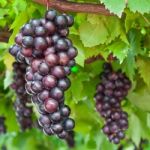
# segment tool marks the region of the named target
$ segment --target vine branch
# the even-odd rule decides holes
[[[110,13],[109,10],[106,9],[104,5],[100,4],[83,3],[70,2],[65,0],[64,0],[49,0],[48,6],[51,8],[54,8],[60,11],[65,12],[75,12],[90,13],[103,14],[101,15],[111,16],[115,14]],[[43,5],[47,6],[47,2],[44,0],[33,0],[33,1]]]

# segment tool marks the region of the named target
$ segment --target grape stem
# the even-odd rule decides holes
[[[49,3],[49,7],[52,8],[56,9],[63,12],[76,12],[89,13],[93,13],[100,14],[108,16],[112,16],[115,14],[110,13],[109,10],[106,9],[104,5],[100,4],[83,3],[70,2],[65,0],[64,0],[50,0]],[[33,0],[33,1],[43,5],[46,5],[46,1],[38,0]]]

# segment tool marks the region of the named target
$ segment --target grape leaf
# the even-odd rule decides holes
[[[0,3],[0,4],[3,8],[7,3],[7,0],[1,0]]]
[[[102,23],[104,22],[100,22],[97,24],[91,24],[90,22],[86,21],[84,21],[80,26],[79,28],[80,38],[83,43],[85,47],[92,47],[100,44],[104,44],[107,39],[108,33],[106,28],[104,24]]]
[[[150,104],[150,91],[147,90],[149,89],[144,88],[139,90],[138,91],[129,93],[128,97],[131,102],[132,103],[136,106],[144,111],[150,111],[150,106],[149,108]]]
[[[110,11],[111,12],[118,15],[120,18],[122,14],[124,10],[124,9],[126,6],[125,0],[114,0],[116,1],[112,0],[101,0],[101,2],[103,2],[106,8],[108,8]]]
[[[16,35],[19,31],[20,27],[28,20],[28,16],[26,12],[27,11],[24,11],[20,13],[15,19],[10,28],[11,29],[13,29],[13,32],[9,39],[9,44],[15,43],[14,42],[14,40]]]
[[[25,0],[14,0],[13,5],[12,4],[14,11],[15,9],[15,13],[18,14],[19,14],[19,11],[24,11],[26,9],[27,5],[27,1]]]
[[[129,126],[129,130],[131,137],[131,138],[138,148],[138,146],[139,144],[141,139],[142,131],[141,132],[142,129],[139,118],[133,113],[132,113],[129,118],[129,122],[130,122]]]
[[[128,53],[129,47],[127,44],[120,40],[118,40],[114,42],[107,47],[112,53],[113,51],[113,55],[117,57],[119,60],[121,64],[125,58],[126,58]]]
[[[128,7],[129,7],[131,11],[136,12],[137,11],[143,14],[146,13],[150,13],[150,0],[128,0]]]
[[[6,76],[4,80],[4,89],[5,89],[11,84],[13,80],[12,79],[12,72],[7,70],[6,72]]]
[[[138,70],[145,83],[150,87],[150,60],[147,58],[148,59],[144,58],[146,59],[139,57],[138,56],[137,62]]]

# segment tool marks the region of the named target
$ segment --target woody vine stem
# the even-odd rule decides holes
[[[84,3],[82,3],[70,2],[66,0],[49,0],[49,2],[48,6],[56,9],[63,12],[75,12],[90,13],[95,13],[104,15],[109,16],[115,15],[111,13],[105,8],[105,6],[101,4]],[[43,0],[33,0],[33,1],[43,5],[47,5],[47,1]]]

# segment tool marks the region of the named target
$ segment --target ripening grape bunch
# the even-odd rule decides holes
[[[16,93],[16,101],[14,103],[14,108],[16,113],[17,119],[21,128],[23,131],[27,129],[32,127],[33,124],[32,119],[32,107],[27,105],[31,102],[29,95],[26,93],[25,86],[25,77],[24,79],[26,68],[26,64],[15,62],[14,61],[13,66],[14,75],[13,77],[14,81],[11,86],[15,91]]]
[[[107,63],[104,63],[103,67],[104,71],[102,72],[100,76],[101,80],[99,84],[97,85],[96,90],[95,98],[96,102],[96,109],[105,120],[105,124],[102,129],[105,135],[106,134],[107,135],[109,140],[115,144],[118,144],[122,138],[123,139],[125,136],[125,130],[127,130],[128,126],[128,114],[122,110],[121,105],[122,100],[127,96],[128,92],[131,87],[131,83],[127,76],[120,71],[113,71],[111,64]]]
[[[44,18],[40,19],[33,19],[31,20],[21,28],[19,33],[15,39],[15,44],[8,50],[15,58],[19,63],[27,64],[25,76],[26,83],[25,86],[26,91],[31,97],[32,101],[36,106],[40,114],[39,123],[45,133],[49,135],[56,135],[60,138],[67,138],[69,132],[73,130],[75,124],[74,120],[69,117],[70,113],[70,107],[64,104],[64,93],[70,86],[70,81],[67,76],[71,74],[71,69],[75,64],[75,58],[77,54],[77,50],[72,44],[71,40],[66,37],[69,33],[69,28],[73,25],[74,21],[73,17],[69,15],[65,14],[58,14],[54,9],[46,11]]]
[[[0,117],[0,134],[2,134],[6,133],[6,128],[5,121],[5,117],[1,116]]]

